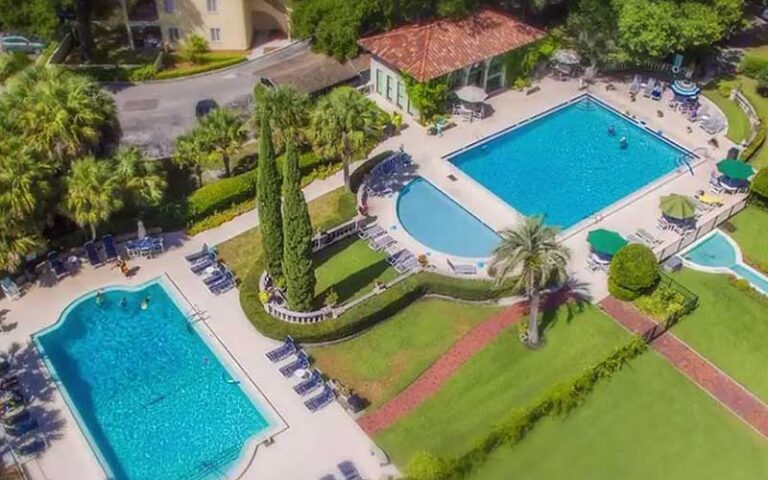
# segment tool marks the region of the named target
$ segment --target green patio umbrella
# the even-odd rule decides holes
[[[613,255],[624,246],[628,243],[621,235],[616,232],[604,229],[589,231],[587,240],[593,251],[608,255]]]
[[[746,180],[754,174],[753,168],[745,162],[735,159],[726,159],[721,161],[717,164],[718,170],[724,175],[732,179],[739,180]]]
[[[693,200],[686,196],[675,194],[671,194],[661,198],[660,203],[660,208],[664,215],[671,218],[681,220],[689,219],[694,217],[696,213],[696,205]]]

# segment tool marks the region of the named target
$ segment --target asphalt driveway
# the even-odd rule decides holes
[[[123,134],[122,143],[141,147],[148,155],[158,158],[168,156],[171,152],[175,138],[191,128],[196,122],[195,107],[200,100],[213,99],[220,105],[249,109],[252,99],[252,90],[261,77],[260,72],[291,57],[305,53],[310,49],[307,42],[298,42],[279,50],[229,69],[191,78],[139,84],[108,84],[104,87],[114,96],[118,109],[118,116]]]

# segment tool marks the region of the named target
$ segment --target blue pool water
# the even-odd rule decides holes
[[[188,324],[185,317],[160,282],[154,282],[139,290],[110,289],[105,292],[103,304],[98,305],[93,294],[71,305],[56,325],[36,335],[35,339],[49,366],[61,382],[69,404],[79,418],[79,423],[106,469],[111,470],[110,478],[122,480],[211,478],[238,458],[247,439],[269,427],[269,422],[244,392],[197,333]],[[141,301],[149,295],[150,303],[146,310],[140,310]],[[118,305],[122,297],[128,301],[125,307]]]
[[[500,241],[499,235],[423,178],[417,178],[404,187],[400,192],[397,203],[397,212],[400,222],[409,234],[424,245],[447,254],[465,257],[488,257]]]
[[[590,98],[586,97],[580,100],[450,158],[453,164],[525,216],[544,215],[548,224],[567,228],[573,225],[675,169],[686,152],[673,146]],[[627,148],[622,150],[620,143],[622,136],[627,138]],[[612,137],[607,132],[612,125],[616,134]]]
[[[755,270],[738,261],[737,253],[733,245],[723,233],[717,231],[713,234],[694,246],[684,254],[684,258],[690,262],[704,267],[717,268],[724,268],[729,270],[736,275],[746,280],[755,288],[768,296],[768,278]]]

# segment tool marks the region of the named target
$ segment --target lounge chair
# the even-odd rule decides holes
[[[716,194],[721,194],[724,192],[724,188],[720,181],[718,176],[713,171],[710,175],[708,182],[710,187],[710,191]]]
[[[333,390],[330,386],[327,385],[326,384],[321,393],[310,399],[304,402],[306,407],[312,412],[314,412],[327,405],[331,403],[335,398],[335,394]]]
[[[0,280],[0,288],[6,297],[15,300],[21,297],[21,290],[9,277],[5,277]]]
[[[345,480],[363,480],[356,466],[350,461],[345,461],[338,464],[337,466],[342,473]]]
[[[725,121],[720,115],[714,114],[707,118],[703,118],[700,123],[700,127],[704,130],[711,135],[715,135],[721,132],[725,127]]]
[[[359,231],[358,235],[360,239],[367,240],[372,239],[384,234],[386,231],[384,228],[377,224],[374,224],[364,229]]]
[[[5,432],[15,437],[20,437],[30,432],[38,429],[39,425],[38,421],[34,418],[30,416],[26,421],[20,422],[13,425],[4,427]]]
[[[31,456],[45,448],[45,441],[41,437],[33,436],[23,441],[14,447],[14,449],[18,455],[25,456]]]
[[[629,94],[632,96],[636,95],[641,89],[641,79],[640,75],[635,75],[630,85],[629,90]]]
[[[116,261],[119,257],[117,249],[112,235],[108,234],[102,237],[102,242],[104,246],[105,252],[106,262]]]
[[[420,263],[416,257],[412,257],[408,259],[393,266],[398,273],[404,273],[416,268],[419,267]]]
[[[477,269],[474,265],[466,264],[455,264],[449,259],[447,259],[447,262],[452,271],[457,274],[464,275],[473,275],[477,273]]]
[[[91,241],[89,241],[84,244],[84,249],[89,262],[91,266],[95,267],[99,267],[103,265],[103,263],[100,258],[96,249],[95,244]]]
[[[61,279],[69,274],[69,272],[63,262],[59,257],[57,252],[49,252],[47,258],[50,269],[53,271],[57,279]]]
[[[654,245],[658,245],[662,243],[662,240],[659,239],[644,229],[640,228],[641,229],[637,229],[635,233],[641,238],[642,238]]]
[[[201,258],[194,263],[190,264],[190,270],[194,273],[199,275],[208,268],[214,265],[216,261],[216,256],[210,252],[206,257]]]
[[[204,243],[200,251],[193,253],[189,255],[185,256],[185,260],[190,263],[193,263],[206,256],[211,252],[211,250],[207,243]]]
[[[389,256],[386,260],[389,265],[394,266],[415,257],[411,252],[406,249],[403,249]]]
[[[309,359],[303,351],[299,351],[295,360],[279,368],[281,374],[286,378],[287,378],[294,374],[297,370],[302,369],[307,369],[310,367],[310,363]]]
[[[331,473],[320,478],[320,480],[337,480],[337,477]]]
[[[222,279],[218,281],[207,286],[210,292],[216,295],[219,295],[226,292],[235,287],[235,283],[234,276],[230,271]]]
[[[19,383],[19,379],[17,375],[12,375],[3,379],[0,383],[0,390],[9,390],[18,387]]]
[[[376,251],[381,251],[386,249],[397,242],[389,235],[384,235],[379,237],[369,240],[368,244],[370,248]]]
[[[207,276],[203,278],[203,282],[206,286],[211,285],[220,281],[226,277],[227,275],[231,273],[227,267],[221,264],[219,264],[214,267],[216,269]]]
[[[283,345],[266,353],[266,357],[272,362],[275,363],[283,360],[296,352],[297,348],[295,343],[291,336],[286,336],[285,340]]]
[[[300,395],[303,396],[317,388],[321,386],[326,386],[319,371],[314,370],[309,378],[301,382],[293,387],[295,392]]]
[[[651,97],[653,100],[660,101],[662,98],[664,90],[664,85],[662,82],[658,82],[653,88],[652,92],[651,93]]]
[[[644,90],[643,91],[643,96],[647,98],[650,98],[653,90],[655,88],[656,84],[657,83],[655,79],[649,79],[645,86]]]

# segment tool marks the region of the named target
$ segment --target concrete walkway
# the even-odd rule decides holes
[[[768,406],[748,390],[672,333],[666,331],[649,344],[670,363],[707,393],[756,431],[768,439]],[[633,333],[643,335],[659,326],[656,322],[640,313],[630,304],[619,301],[609,296],[600,303],[601,308],[620,324]]]

